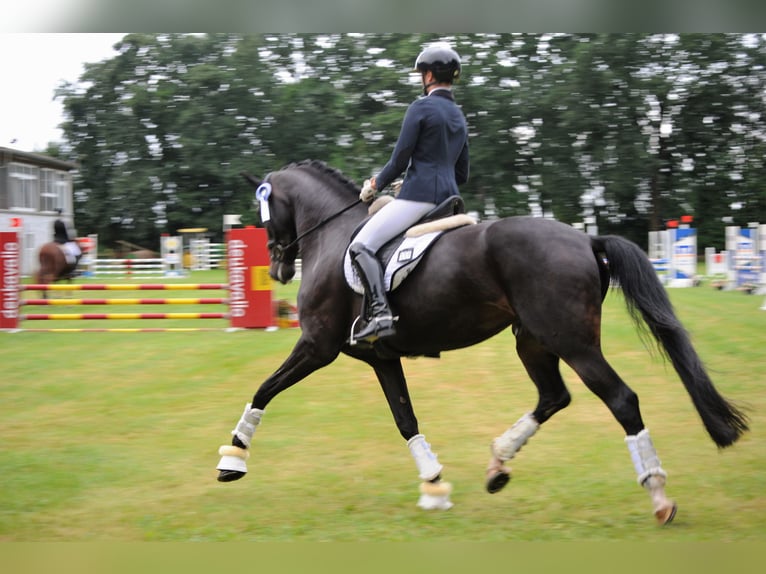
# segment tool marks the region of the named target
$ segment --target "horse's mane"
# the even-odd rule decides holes
[[[307,169],[316,172],[321,176],[325,177],[339,183],[351,193],[355,195],[359,194],[360,187],[355,182],[345,175],[339,169],[334,168],[319,160],[307,159],[298,162],[294,162],[282,168],[280,171],[291,169]]]

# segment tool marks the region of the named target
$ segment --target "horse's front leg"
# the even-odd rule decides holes
[[[302,336],[299,340],[286,360],[270,377],[263,382],[255,394],[251,403],[246,405],[243,413],[232,432],[233,437],[230,445],[223,445],[219,450],[221,458],[217,468],[219,472],[217,481],[230,482],[242,478],[247,472],[246,460],[249,456],[249,449],[254,434],[261,422],[265,407],[278,394],[334,360],[339,353],[326,345],[320,346],[307,337]]]
[[[418,429],[418,423],[412,407],[400,359],[386,360],[377,359],[368,361],[375,371],[385,395],[397,426],[408,447],[416,465],[421,482],[418,506],[426,510],[437,509],[446,510],[453,506],[449,498],[452,488],[450,484],[441,480],[442,465],[438,461],[436,454],[432,452],[430,446]]]

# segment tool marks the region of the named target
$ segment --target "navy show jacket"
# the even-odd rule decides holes
[[[467,124],[461,109],[456,105],[451,90],[437,89],[413,102],[407,109],[398,139],[389,161],[376,177],[376,188],[382,190],[406,170],[406,175],[397,198],[438,204],[453,195],[459,194],[458,185],[467,182],[469,175],[469,160]]]

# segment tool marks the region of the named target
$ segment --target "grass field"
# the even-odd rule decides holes
[[[277,397],[268,408],[254,441],[248,475],[238,483],[216,483],[217,447],[230,441],[230,431],[260,382],[281,364],[299,334],[299,330],[177,333],[0,333],[0,360],[4,366],[0,386],[0,541],[408,541],[414,539],[433,541],[763,541],[766,530],[766,389],[766,311],[759,311],[763,298],[703,288],[671,290],[671,298],[722,394],[749,407],[752,431],[732,448],[720,452],[707,436],[674,370],[644,349],[617,293],[609,294],[604,311],[603,344],[607,358],[640,397],[643,415],[668,476],[668,494],[680,504],[675,523],[663,529],[654,525],[649,497],[637,484],[620,426],[568,368],[563,372],[573,396],[573,405],[550,420],[513,460],[514,478],[504,491],[490,496],[482,489],[489,442],[535,405],[536,395],[513,350],[513,336],[509,331],[473,348],[445,353],[441,359],[407,359],[404,364],[421,429],[445,466],[444,478],[454,484],[453,510],[429,513],[417,509],[418,475],[406,445],[399,436],[372,371],[345,356]],[[147,326],[148,322],[117,321],[107,326]],[[214,282],[223,278],[192,276],[187,282]],[[281,289],[276,296],[294,298],[294,288]]]

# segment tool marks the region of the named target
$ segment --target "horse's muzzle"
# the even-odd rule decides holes
[[[283,284],[289,283],[293,278],[295,274],[295,265],[293,262],[277,261],[272,261],[269,270],[269,274],[271,278]]]

